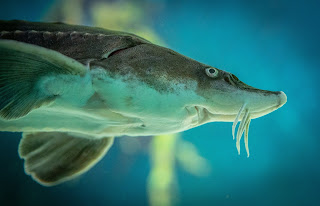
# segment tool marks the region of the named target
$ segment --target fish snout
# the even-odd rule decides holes
[[[267,114],[283,106],[287,101],[287,97],[285,93],[281,91],[271,91],[259,89],[248,85],[238,79],[234,74],[230,73],[225,73],[224,80],[229,84],[237,89],[240,94],[239,99],[241,99],[242,104],[246,102],[246,106],[252,114],[253,118],[259,117]]]
[[[231,85],[235,86],[236,87],[241,90],[245,90],[244,91],[256,93],[263,94],[264,96],[275,95],[279,96],[280,100],[279,99],[280,103],[278,103],[283,105],[286,101],[286,95],[281,91],[272,91],[259,89],[246,84],[238,79],[235,75],[231,73],[227,73],[224,78],[225,81]]]
[[[278,99],[279,97],[278,104],[277,108],[279,108],[283,106],[287,101],[287,97],[285,93],[281,91],[279,91],[278,93],[277,91]]]

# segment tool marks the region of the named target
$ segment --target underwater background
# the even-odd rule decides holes
[[[320,24],[319,1],[305,0],[224,1],[150,0],[129,1],[75,0],[62,1],[48,0],[0,0],[0,19],[20,19],[32,21],[63,21],[69,23],[96,26],[135,33],[153,42],[170,48],[198,61],[232,73],[249,85],[262,89],[285,92],[289,101],[280,109],[264,117],[252,120],[249,135],[250,158],[246,155],[243,142],[239,156],[231,132],[232,123],[211,123],[177,134],[156,137],[118,138],[109,152],[96,166],[75,180],[53,187],[43,187],[24,174],[23,161],[19,159],[17,150],[21,133],[0,133],[0,205],[50,205],[109,205],[150,205],[155,206],[186,205],[274,205],[320,205],[320,159],[319,112],[318,105],[320,97],[318,79],[320,72]]]

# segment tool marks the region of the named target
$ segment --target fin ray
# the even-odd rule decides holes
[[[41,78],[48,75],[61,74],[84,75],[87,70],[85,66],[74,60],[55,51],[44,48],[38,46],[11,40],[0,40],[0,117],[8,120],[12,119],[16,119],[24,116],[34,109],[53,101],[57,97],[54,95],[44,93],[37,84]]]
[[[41,132],[37,133],[24,133],[19,145],[19,156],[25,160],[25,173],[31,175],[34,180],[43,185],[48,186],[52,186],[72,179],[82,174],[91,168],[105,155],[113,143],[113,137],[107,137],[99,139],[91,139],[83,137],[83,135],[71,134],[59,132]]]

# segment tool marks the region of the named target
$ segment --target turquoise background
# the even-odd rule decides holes
[[[320,205],[320,179],[319,152],[320,138],[318,133],[319,123],[318,103],[320,98],[318,88],[319,67],[320,25],[319,1],[306,0],[230,1],[155,1],[138,1],[146,4],[163,5],[150,19],[150,24],[171,49],[202,62],[233,73],[244,82],[257,88],[286,92],[289,101],[283,108],[262,118],[252,120],[249,134],[250,158],[246,157],[244,147],[241,143],[241,156],[237,154],[235,143],[232,139],[231,130],[232,123],[212,123],[184,132],[182,137],[196,145],[201,155],[209,161],[213,170],[208,177],[194,177],[177,166],[177,175],[179,186],[179,200],[176,205],[274,205]],[[0,133],[0,159],[1,163],[0,178],[0,205],[143,205],[147,205],[146,180],[150,167],[148,154],[142,151],[134,156],[127,156],[120,153],[118,141],[113,147],[106,157],[90,171],[75,181],[50,188],[41,187],[23,172],[23,161],[19,159],[17,152],[20,133]],[[39,22],[53,2],[40,0],[27,1],[17,0],[5,1],[1,0],[0,19],[21,19]],[[149,143],[149,138],[143,136],[141,142]]]

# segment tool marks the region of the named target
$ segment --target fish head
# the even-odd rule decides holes
[[[245,109],[250,113],[250,118],[252,119],[260,117],[270,113],[284,105],[288,99],[283,91],[269,91],[255,88],[244,83],[237,78],[234,74],[210,66],[202,69],[202,81],[199,81],[197,93],[204,97],[206,101],[201,108],[209,119],[204,121],[214,120],[215,121],[234,121],[237,116]]]
[[[128,92],[128,86],[122,91],[117,93],[128,93],[131,97],[132,102],[136,102],[131,108],[137,108],[144,112],[139,112],[144,116],[152,115],[154,117],[163,115],[169,118],[176,119],[186,119],[192,117],[197,120],[192,125],[192,127],[214,121],[234,121],[238,114],[240,109],[244,106],[250,113],[252,118],[256,118],[267,114],[282,106],[286,101],[286,95],[282,92],[275,92],[257,89],[247,85],[241,81],[233,74],[199,62],[178,53],[170,49],[147,43],[119,50],[115,52],[99,63],[109,74],[113,78],[122,78],[126,83],[135,82],[130,85],[135,89]],[[139,85],[145,85],[144,90],[139,91]],[[130,109],[130,107],[123,106],[123,109]],[[138,113],[135,110],[131,113]],[[147,88],[150,93],[146,92]],[[131,96],[135,93],[135,97]]]
[[[118,97],[108,100],[109,109],[123,115],[128,115],[142,120],[144,127],[134,134],[138,135],[149,134],[155,135],[159,134],[180,132],[210,122],[220,121],[227,122],[233,122],[232,131],[233,136],[235,139],[235,130],[238,122],[241,121],[236,136],[236,146],[240,154],[240,140],[243,133],[245,134],[244,139],[247,153],[249,157],[248,138],[248,132],[251,119],[257,118],[265,115],[279,108],[285,104],[287,100],[286,95],[282,92],[276,92],[258,89],[246,84],[241,81],[233,74],[199,62],[187,57],[167,48],[148,43],[143,43],[132,47],[118,50],[108,55],[106,59],[96,62],[96,66],[102,67],[107,74],[108,80],[103,82],[107,82],[110,87],[101,86],[106,97]],[[132,136],[132,132],[127,134]],[[131,103],[127,104],[127,100]]]

